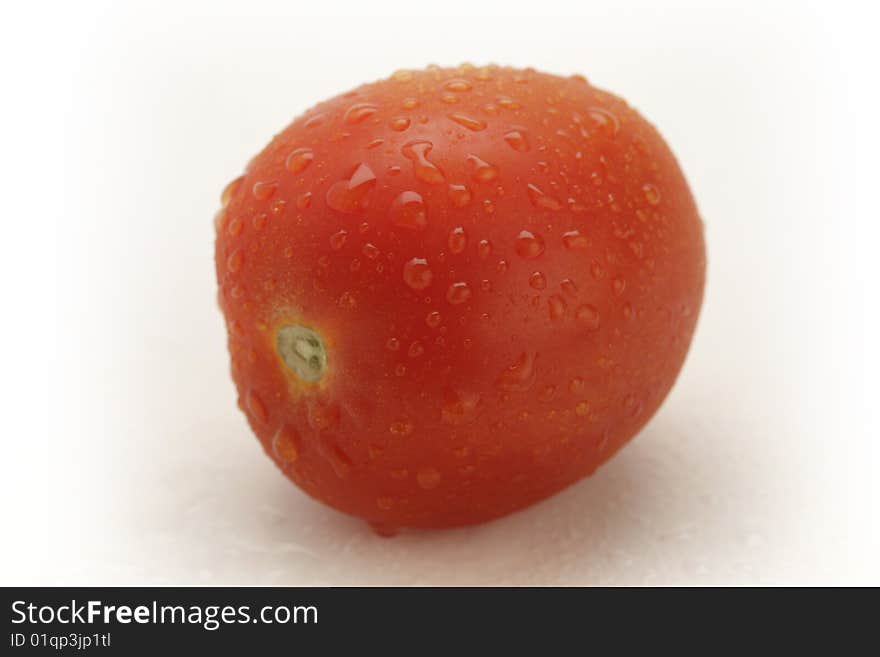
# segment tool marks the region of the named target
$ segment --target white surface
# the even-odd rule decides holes
[[[0,109],[3,151],[4,409],[0,583],[506,584],[880,583],[880,490],[878,484],[877,365],[877,99],[873,18],[837,2],[832,11],[800,3],[597,3],[566,17],[563,4],[545,1],[525,11],[509,3],[443,2],[432,17],[416,3],[380,3],[384,16],[362,15],[376,3],[346,3],[335,18],[306,15],[292,3],[153,3],[125,10],[122,3],[44,7],[0,25],[5,101]],[[400,68],[465,61],[508,63],[561,73],[579,73],[627,98],[658,126],[680,158],[706,221],[710,278],[696,339],[679,383],[659,413],[637,439],[596,475],[537,507],[484,526],[453,531],[408,533],[391,540],[375,537],[364,525],[312,502],[284,480],[260,449],[235,406],[213,276],[211,219],[223,185],[290,119],[316,101]]]

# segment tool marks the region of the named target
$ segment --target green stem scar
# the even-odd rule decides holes
[[[299,325],[285,325],[278,330],[276,338],[276,348],[287,367],[293,371],[301,380],[311,383],[319,381],[325,373],[327,365],[327,356],[324,344],[319,335],[312,329]]]

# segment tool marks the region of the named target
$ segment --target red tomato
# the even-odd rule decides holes
[[[654,413],[672,385],[686,355],[702,300],[705,260],[702,223],[677,161],[655,129],[621,99],[594,87],[581,77],[562,78],[529,70],[464,67],[401,72],[315,106],[281,132],[224,191],[216,225],[216,268],[239,404],[267,452],[288,477],[313,497],[382,529],[452,526],[483,521],[528,506],[591,473],[633,436]]]

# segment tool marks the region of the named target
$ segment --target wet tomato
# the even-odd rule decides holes
[[[398,527],[439,527],[479,522],[522,508],[588,475],[626,443],[654,413],[672,385],[686,355],[701,304],[705,264],[702,224],[682,171],[658,132],[624,101],[577,76],[567,78],[510,68],[464,66],[401,72],[319,104],[284,129],[224,191],[216,223],[216,268],[239,404],[266,451],[288,477],[313,497],[389,532]]]

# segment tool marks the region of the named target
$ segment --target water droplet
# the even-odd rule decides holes
[[[443,172],[434,164],[426,158],[434,146],[431,141],[413,141],[403,146],[402,153],[405,157],[412,161],[416,178],[424,182],[431,184],[435,184],[442,183],[445,179]]]
[[[456,305],[464,303],[471,297],[471,290],[468,284],[464,282],[456,282],[449,286],[446,296],[447,300],[450,304]]]
[[[419,193],[412,191],[404,191],[398,195],[391,205],[389,211],[389,216],[392,223],[397,226],[415,230],[419,230],[424,229],[427,225],[426,207],[422,197]]]
[[[435,468],[427,467],[419,470],[417,474],[417,481],[419,486],[424,489],[428,490],[436,488],[439,484],[441,479],[441,475]]]
[[[243,264],[244,257],[240,249],[237,249],[230,253],[226,262],[227,270],[231,273],[235,273],[240,270]]]
[[[277,459],[284,464],[289,464],[293,463],[298,459],[300,448],[300,437],[295,428],[289,425],[285,425],[273,436],[272,443],[272,449]]]
[[[226,208],[231,199],[238,191],[240,189],[245,177],[242,175],[229,182],[223,190],[221,194],[221,207]]]
[[[509,263],[504,259],[500,259],[496,266],[496,271],[499,273],[505,273],[509,267]]]
[[[603,108],[597,107],[591,107],[586,110],[591,126],[594,130],[602,132],[611,137],[616,136],[619,130],[619,120],[613,113]]]
[[[437,328],[440,324],[442,320],[441,314],[436,311],[431,311],[427,316],[425,321],[427,325],[431,328]]]
[[[559,320],[564,318],[566,313],[567,305],[564,299],[559,294],[553,294],[548,300],[548,309],[550,320]]]
[[[384,139],[378,138],[371,141],[366,144],[365,148],[369,150],[376,148],[384,144]]]
[[[449,93],[445,93],[441,95],[441,101],[446,104],[454,104],[458,103],[459,99],[455,94]]]
[[[641,414],[644,409],[644,402],[640,400],[636,400],[630,409],[630,417],[636,418]]]
[[[450,200],[454,206],[460,208],[466,206],[471,202],[472,198],[471,192],[467,186],[462,184],[450,184],[448,192]]]
[[[449,114],[448,118],[459,125],[471,131],[477,132],[483,130],[487,127],[487,123],[480,119],[461,113]]]
[[[424,354],[425,349],[422,343],[417,340],[410,344],[408,350],[408,354],[410,358],[415,358],[419,357]]]
[[[590,244],[589,238],[578,230],[572,230],[564,233],[562,238],[565,248],[572,250],[581,250],[589,248]]]
[[[329,242],[331,247],[334,251],[338,251],[344,246],[348,233],[346,230],[340,230],[329,237]]]
[[[371,243],[366,243],[362,248],[363,255],[370,259],[374,259],[379,256],[380,250],[376,246]]]
[[[226,211],[222,208],[215,213],[213,219],[213,224],[215,231],[218,232],[222,230],[223,222],[226,217]]]
[[[560,283],[560,287],[562,291],[570,296],[576,296],[578,289],[575,283],[571,279],[565,278]]]
[[[510,130],[504,134],[504,141],[514,150],[520,152],[527,152],[530,150],[530,146],[526,132],[523,128]]]
[[[411,120],[407,117],[396,117],[391,120],[390,125],[391,129],[395,131],[400,132],[407,130],[411,124]]]
[[[285,166],[290,173],[296,174],[301,172],[307,168],[315,158],[314,152],[311,148],[303,147],[296,149],[290,153],[286,159]]]
[[[645,184],[642,188],[645,198],[650,205],[655,206],[659,204],[661,199],[661,194],[657,187],[649,183],[650,184]]]
[[[466,159],[471,168],[472,176],[475,181],[484,183],[494,180],[498,174],[498,168],[492,165],[473,154],[469,154]]]
[[[311,117],[304,122],[303,127],[307,129],[311,129],[323,124],[326,117],[322,112]]]
[[[326,204],[333,210],[346,214],[357,214],[368,206],[369,194],[376,185],[376,176],[367,165],[362,163],[355,168],[349,179],[336,182],[328,190],[326,194]]]
[[[471,90],[472,86],[467,80],[459,78],[450,80],[444,84],[444,88],[449,91],[456,92],[465,92]]]
[[[418,98],[408,97],[402,100],[401,105],[404,109],[413,109],[418,107],[419,103]]]
[[[541,290],[546,288],[546,277],[542,272],[536,271],[531,274],[529,280],[529,284],[532,288],[537,290]]]
[[[256,182],[252,188],[252,193],[255,199],[261,201],[267,200],[273,196],[277,189],[278,185],[276,181],[263,181],[261,182]]]
[[[490,241],[483,239],[478,244],[478,256],[482,259],[486,259],[490,254],[492,250],[492,246]]]
[[[397,436],[406,436],[412,433],[414,426],[412,422],[406,419],[403,419],[392,422],[389,428],[390,433]]]
[[[403,276],[405,283],[411,288],[415,290],[421,290],[429,286],[433,276],[425,258],[412,258],[404,265]]]
[[[344,479],[350,474],[353,464],[350,458],[344,453],[340,447],[334,445],[329,450],[327,457],[334,472],[339,478]]]
[[[487,292],[491,291],[492,287],[491,281],[487,279],[483,279],[481,282],[480,287],[483,292]]]
[[[588,208],[583,204],[579,202],[573,198],[568,199],[569,208],[572,212],[580,214],[586,212]]]
[[[538,257],[544,253],[545,248],[544,239],[527,230],[522,230],[516,238],[515,249],[518,255],[523,258],[529,259],[533,259]]]
[[[590,267],[590,271],[593,278],[597,280],[601,280],[605,276],[605,272],[601,265],[597,262],[593,261]]]
[[[244,336],[244,330],[240,321],[234,320],[230,320],[228,323],[229,332],[239,338]]]
[[[575,312],[575,316],[576,320],[589,330],[594,330],[599,328],[600,320],[598,311],[594,306],[587,304],[578,307]]]
[[[496,97],[496,103],[500,106],[504,108],[513,110],[521,108],[521,104],[512,98],[504,95]]]
[[[260,213],[255,215],[252,221],[254,228],[258,230],[262,230],[266,226],[268,222],[268,215],[265,213]]]
[[[528,184],[527,189],[528,195],[532,204],[536,207],[555,211],[560,209],[563,205],[555,198],[547,195],[539,188],[533,184]]]
[[[585,417],[589,415],[591,409],[589,401],[584,400],[577,403],[575,407],[575,411],[578,416]]]
[[[626,286],[626,280],[621,277],[615,277],[612,282],[612,290],[615,296],[621,296],[625,292]]]
[[[536,377],[536,370],[535,363],[537,355],[523,351],[518,358],[517,361],[502,371],[496,381],[496,386],[501,390],[510,392],[527,390],[534,384]]]
[[[483,66],[478,69],[473,75],[474,79],[481,81],[488,81],[492,79],[492,66]]]
[[[378,111],[378,107],[374,104],[370,103],[357,103],[348,108],[344,115],[344,122],[351,125],[360,123],[372,116]]]
[[[311,204],[312,196],[313,196],[311,192],[304,192],[298,196],[296,200],[296,204],[297,208],[301,210],[308,208]]]
[[[455,254],[458,254],[464,251],[467,245],[467,236],[463,227],[459,226],[452,229],[449,234],[448,241],[448,245],[451,252]]]
[[[254,390],[249,390],[246,396],[246,404],[251,416],[261,423],[265,424],[268,422],[269,416],[268,411],[263,401]]]

